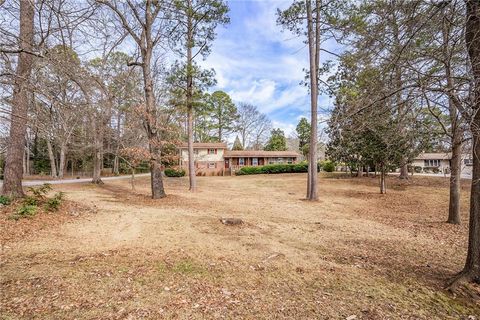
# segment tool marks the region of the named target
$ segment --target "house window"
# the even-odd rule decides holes
[[[277,163],[283,163],[284,162],[284,158],[279,158],[281,157],[277,158]]]
[[[198,149],[194,149],[194,155],[198,155],[199,152]]]
[[[473,159],[464,159],[464,164],[467,166],[473,166]]]
[[[214,162],[209,162],[208,164],[208,168],[211,169],[216,168],[216,163]]]
[[[287,162],[288,164],[292,164],[293,162],[292,158],[287,158]]]
[[[208,154],[216,154],[217,153],[217,149],[208,149]]]
[[[244,165],[245,161],[245,159],[243,158],[239,158],[238,161],[239,161],[239,165],[242,166]]]
[[[258,166],[258,158],[252,158],[252,165],[254,166]]]
[[[440,160],[438,159],[431,159],[427,160],[424,160],[424,166],[427,167],[439,167],[440,165]]]
[[[275,162],[273,158],[269,158],[268,161],[269,164],[274,164]]]

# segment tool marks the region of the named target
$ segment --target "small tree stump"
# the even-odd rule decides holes
[[[225,225],[239,225],[243,224],[243,220],[236,218],[220,218],[220,222],[224,224]]]

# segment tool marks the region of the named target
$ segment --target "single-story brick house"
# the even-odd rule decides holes
[[[410,165],[414,168],[421,168],[421,172],[428,173],[438,172],[441,173],[449,173],[450,169],[451,153],[421,153],[414,159]],[[462,154],[462,166],[461,170],[463,175],[471,175],[472,173],[473,159],[471,154]]]
[[[297,163],[301,155],[291,151],[274,151],[252,150],[232,151],[228,149],[226,143],[194,143],[194,149],[195,169],[197,175],[228,175],[232,174],[237,170],[244,166],[260,166],[268,164],[283,163]],[[187,144],[183,144],[179,147],[180,155],[180,167],[188,171],[188,153]]]

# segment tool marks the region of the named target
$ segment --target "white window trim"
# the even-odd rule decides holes
[[[424,166],[427,167],[440,167],[441,165],[441,160],[439,159],[426,159],[428,160],[424,160]]]

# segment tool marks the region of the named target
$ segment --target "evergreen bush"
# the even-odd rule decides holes
[[[166,168],[164,171],[165,175],[168,177],[181,177],[185,176],[186,173],[184,169],[180,169]]]

